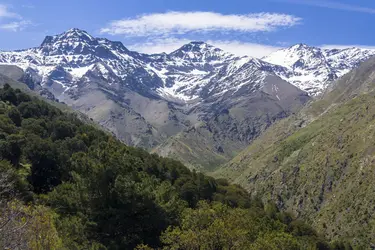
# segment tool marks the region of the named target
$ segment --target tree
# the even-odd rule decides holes
[[[22,121],[21,113],[19,112],[17,108],[13,108],[9,110],[8,115],[8,116],[13,122],[16,126],[20,126]]]
[[[0,249],[29,249],[33,250],[52,249],[60,249],[61,243],[53,223],[53,213],[48,209],[42,206],[26,206],[20,201],[15,198],[19,195],[15,191],[17,183],[17,176],[9,163],[4,162],[0,162]]]
[[[62,162],[59,159],[60,153],[57,149],[57,144],[53,143],[49,140],[43,140],[38,137],[29,137],[27,145],[25,148],[25,154],[32,164],[31,169],[31,174],[29,178],[30,182],[34,188],[35,193],[45,193],[49,191],[54,187],[61,183],[62,170],[61,167]]]
[[[28,229],[27,227],[30,221],[29,215],[26,213],[25,208],[22,203],[16,200],[12,201],[7,199],[5,202],[3,201],[0,207],[0,249],[27,249],[28,243]]]
[[[299,250],[300,248],[295,238],[289,234],[288,234],[281,232],[271,232],[265,234],[260,237],[251,245],[250,249],[259,250]]]
[[[29,216],[30,220],[27,229],[27,242],[28,248],[32,250],[40,250],[49,249],[54,250],[62,248],[62,242],[55,227],[54,222],[54,216],[56,216],[51,210],[43,206],[37,206],[35,207],[28,207],[27,212]]]
[[[283,226],[279,223],[265,217],[259,217],[250,210],[237,208],[234,209],[220,203],[211,204],[201,201],[196,209],[187,208],[183,213],[180,226],[176,227],[169,227],[162,236],[162,242],[166,245],[166,249],[250,249],[260,233],[270,231],[282,232]]]
[[[0,207],[0,245],[1,249],[22,249],[39,250],[50,249],[52,250],[61,249],[62,244],[53,222],[53,213],[45,207],[41,206],[25,206],[19,200],[7,201],[6,204]]]
[[[15,134],[11,134],[11,135],[6,136],[5,140],[0,140],[0,158],[8,160],[15,166],[18,166],[22,152],[22,145],[24,141],[24,139],[22,135]]]
[[[61,121],[56,121],[53,125],[53,134],[52,136],[54,140],[61,140],[69,137],[74,137],[74,133],[75,129],[73,125],[67,122]]]
[[[17,96],[14,90],[9,86],[9,88],[4,88],[4,89],[1,94],[1,99],[10,103],[14,105],[18,104]]]

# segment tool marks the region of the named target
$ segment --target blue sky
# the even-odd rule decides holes
[[[121,41],[131,49],[149,53],[167,51],[172,51],[188,41],[195,40],[205,41],[236,54],[244,54],[260,57],[267,54],[276,49],[292,45],[296,43],[304,43],[316,46],[341,47],[356,46],[375,48],[375,1],[369,0],[344,0],[340,1],[314,0],[171,0],[63,0],[0,0],[0,50],[11,50],[38,46],[46,35],[54,35],[74,27],[86,30],[92,35]]]

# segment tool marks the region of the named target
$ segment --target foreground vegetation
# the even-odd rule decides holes
[[[67,114],[41,100],[13,89],[8,84],[0,92],[0,247],[4,249],[140,249],[162,248],[167,249],[350,249],[345,244],[335,243],[330,245],[306,224],[292,218],[289,214],[278,211],[274,204],[262,204],[259,199],[251,199],[245,190],[222,179],[217,180],[189,170],[179,162],[150,154],[140,149],[125,146],[111,136],[100,130],[84,123],[73,114]]]

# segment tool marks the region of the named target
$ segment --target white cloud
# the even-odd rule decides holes
[[[313,0],[315,1],[309,0],[275,0],[273,1],[295,4],[313,6],[332,9],[349,11],[356,12],[366,13],[371,14],[375,14],[375,9],[373,8],[359,6],[342,3],[335,2],[329,1],[319,1]]]
[[[19,19],[20,17],[19,15],[10,11],[9,10],[7,6],[3,4],[0,4],[0,18],[15,18]]]
[[[0,24],[0,29],[5,30],[17,32],[15,31],[21,31],[27,27],[31,23],[28,21],[16,21],[14,22],[7,23],[3,24]]]
[[[224,50],[240,56],[245,55],[252,56],[257,58],[261,58],[268,55],[273,52],[278,50],[282,48],[282,47],[277,46],[273,46],[261,44],[244,42],[238,41],[225,41],[219,40],[217,41],[208,41],[208,44],[209,43]]]
[[[281,48],[281,47],[252,43],[243,42],[234,40],[230,41],[220,40],[208,40],[207,43],[239,56],[247,55],[259,58],[263,57]],[[191,42],[191,40],[185,39],[165,38],[167,39],[156,39],[151,42],[140,43],[131,45],[126,45],[131,49],[140,52],[149,54],[156,53],[160,53],[164,52],[169,53],[179,48],[183,45]]]
[[[134,44],[126,45],[129,49],[139,52],[149,54],[161,53],[164,52],[169,53],[181,47],[181,46],[190,42],[190,40],[186,39],[181,39],[167,38],[165,39],[153,39],[153,41],[149,41],[147,42]]]
[[[10,11],[8,7],[6,5],[0,4],[0,30],[12,31],[17,32],[15,31],[20,31],[27,27],[27,26],[31,24],[31,22],[27,20],[24,20],[23,17],[16,13]]]
[[[189,32],[225,31],[253,32],[270,31],[280,27],[288,27],[296,25],[301,21],[301,18],[286,14],[268,13],[259,13],[243,15],[227,15],[211,12],[167,12],[165,13],[159,13],[147,14],[127,19],[111,21],[106,27],[101,29],[101,33],[106,33],[114,35],[118,35],[122,34],[132,36],[157,36],[175,34],[185,34]]]
[[[325,44],[320,46],[318,46],[324,49],[343,49],[356,47],[357,48],[368,49],[375,50],[375,46],[367,45],[360,45],[356,44],[352,45],[329,44]]]

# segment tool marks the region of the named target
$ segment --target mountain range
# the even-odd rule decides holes
[[[275,52],[265,58],[259,59],[246,56],[236,56],[203,42],[191,42],[173,52],[149,55],[128,50],[122,43],[94,37],[81,29],[72,29],[58,35],[47,36],[39,47],[16,51],[0,52],[0,73],[26,84],[31,89],[50,99],[63,102],[80,111],[113,133],[121,140],[129,145],[143,147],[161,155],[176,158],[191,167],[207,170],[211,170],[221,164],[229,161],[270,126],[281,118],[285,118],[301,109],[307,102],[323,93],[331,83],[373,55],[375,51],[357,48],[339,49],[322,49],[300,44]]]

